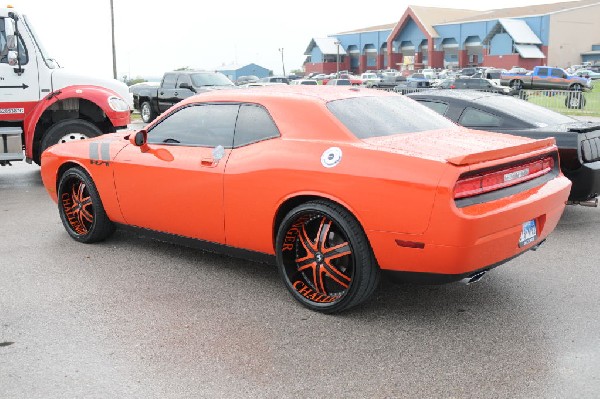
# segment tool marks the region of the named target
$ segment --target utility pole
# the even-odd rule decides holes
[[[339,50],[340,44],[341,44],[339,40],[337,40],[333,43],[337,45],[337,51],[336,68],[336,77],[339,78],[339,55],[340,57]]]
[[[284,48],[280,48],[278,49],[281,53],[282,67],[283,71],[283,75],[285,78],[286,74],[285,72],[284,57]]]
[[[114,20],[114,15],[113,0],[110,0],[111,18],[111,25],[112,43],[112,47],[113,69],[113,78],[117,80],[117,76],[116,55],[115,39]]]

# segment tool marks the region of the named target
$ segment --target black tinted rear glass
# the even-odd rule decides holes
[[[452,122],[426,107],[408,98],[399,95],[393,96],[362,97],[331,101],[327,105],[328,109],[359,139],[431,130],[455,128],[456,126]]]
[[[561,114],[548,109],[523,100],[507,96],[489,96],[476,100],[480,103],[499,110],[520,120],[527,124],[540,127],[570,123],[576,121],[572,118]]]

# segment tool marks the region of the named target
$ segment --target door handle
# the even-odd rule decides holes
[[[160,92],[160,95],[164,95],[164,92]]]
[[[178,96],[178,92],[175,92],[174,95],[177,96]]]
[[[219,161],[220,160],[216,160],[213,158],[202,158],[201,161],[201,166],[204,167],[215,167],[218,165]]]

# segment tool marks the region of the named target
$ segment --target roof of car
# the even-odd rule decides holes
[[[175,73],[182,74],[203,73],[209,73],[213,74],[220,73],[218,74],[222,73],[220,72],[205,70],[181,70],[179,71],[173,71],[165,72],[171,74]]]
[[[494,96],[501,96],[501,94],[480,91],[474,90],[445,90],[441,89],[439,90],[430,90],[422,92],[409,93],[407,96],[412,97],[423,97],[423,96],[442,99],[446,98],[451,99],[455,99],[469,101],[474,101],[482,98]]]
[[[233,101],[248,102],[279,98],[281,99],[300,98],[310,101],[325,102],[349,98],[383,96],[397,96],[397,94],[379,90],[345,86],[283,85],[277,85],[275,86],[254,87],[246,89],[233,89],[217,90],[199,94],[188,98],[184,102],[207,101]]]

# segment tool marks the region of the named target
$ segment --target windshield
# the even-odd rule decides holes
[[[403,96],[379,96],[375,97],[359,97],[332,101],[327,104],[329,111],[347,127],[357,138],[362,139],[373,137],[387,136],[404,133],[411,133],[431,130],[457,128],[457,126],[447,119],[423,105]]]
[[[195,73],[191,75],[193,86],[197,87],[206,86],[235,86],[225,75],[218,73]]]
[[[23,20],[27,30],[29,30],[30,35],[37,46],[43,59],[45,63],[49,69],[55,69],[60,67],[57,61],[50,57],[45,49],[36,33],[33,28],[27,16],[23,15]]]
[[[537,105],[528,102],[523,100],[505,96],[490,96],[481,98],[477,101],[485,105],[502,110],[507,114],[534,126],[541,127],[570,123],[576,121],[575,119],[558,113]]]

